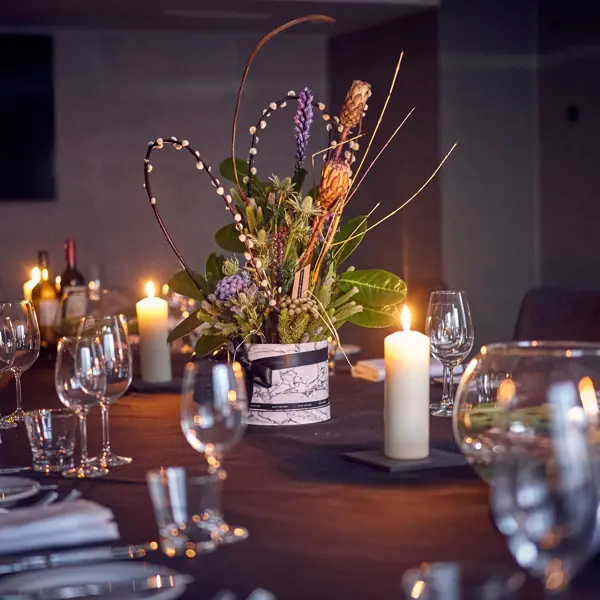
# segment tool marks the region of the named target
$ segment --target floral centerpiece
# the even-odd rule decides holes
[[[280,99],[269,103],[255,123],[249,127],[250,143],[246,161],[235,157],[237,118],[244,84],[255,55],[267,41],[288,27],[310,20],[333,22],[331,18],[317,15],[295,20],[267,34],[252,51],[241,82],[233,121],[232,156],[220,163],[220,179],[189,142],[173,137],[150,142],[144,160],[145,189],[161,229],[183,268],[169,282],[170,290],[197,300],[200,307],[171,331],[169,342],[195,331],[201,334],[194,350],[197,358],[212,354],[226,344],[242,363],[255,386],[250,406],[250,422],[260,424],[296,424],[329,419],[327,339],[339,340],[338,331],[346,322],[365,327],[388,327],[397,323],[399,309],[407,294],[406,284],[398,276],[380,269],[356,270],[346,262],[370,228],[367,214],[344,221],[344,211],[375,160],[370,163],[359,178],[383,113],[362,157],[358,160],[371,86],[365,81],[353,81],[337,116],[329,112],[308,88],[289,92]],[[191,153],[197,168],[205,172],[233,221],[216,232],[215,241],[228,255],[210,254],[203,274],[191,269],[173,242],[159,214],[156,197],[151,193],[151,154],[167,145]],[[273,175],[265,180],[258,176],[258,147],[272,116],[292,104],[296,146],[293,168],[285,178]],[[321,121],[329,134],[329,145],[315,154],[324,158],[323,168],[309,173],[308,148],[312,130]],[[399,60],[392,86],[400,68]]]

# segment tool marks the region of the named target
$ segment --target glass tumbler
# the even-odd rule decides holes
[[[227,476],[222,469],[211,473],[193,474],[183,467],[164,467],[147,473],[147,483],[159,532],[161,549],[166,556],[186,556],[191,559],[198,554],[211,552],[224,542],[220,528],[220,498],[222,482]]]
[[[34,470],[45,473],[61,472],[74,467],[75,434],[77,425],[77,417],[70,409],[47,409],[26,412],[24,418],[25,425],[32,453],[33,460],[32,465]]]

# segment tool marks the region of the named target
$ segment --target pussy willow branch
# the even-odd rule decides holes
[[[211,180],[212,185],[216,188],[216,193],[223,198],[227,209],[233,217],[240,241],[246,245],[245,258],[252,264],[259,287],[267,297],[271,297],[271,292],[268,288],[268,279],[260,261],[254,255],[252,251],[253,244],[244,233],[241,222],[242,216],[237,212],[231,195],[226,194],[218,179],[211,173],[211,168],[202,159],[199,151],[192,147],[187,140],[180,140],[173,136],[167,139],[160,138],[156,141],[149,142],[147,151],[144,160],[144,186],[154,214],[163,234],[182,266],[200,291],[204,293],[192,270],[188,266],[181,253],[173,241],[162,219],[157,207],[157,199],[152,193],[150,178],[150,174],[153,169],[150,159],[152,152],[156,149],[162,149],[166,142],[179,150],[184,149],[194,157],[198,169],[204,170]]]
[[[250,67],[254,59],[263,46],[269,41],[280,33],[290,28],[303,23],[310,22],[321,22],[331,24],[335,24],[335,19],[328,16],[318,14],[314,14],[292,20],[276,28],[261,38],[251,53],[246,64],[238,90],[232,125],[231,157],[233,162],[233,167],[235,182],[238,191],[244,202],[249,203],[243,192],[239,183],[239,178],[235,161],[235,149],[237,129],[237,121],[239,113],[244,86],[249,73]]]
[[[282,108],[286,107],[288,101],[298,99],[298,95],[289,92],[287,96],[277,101],[270,104],[268,108],[263,110],[263,113],[255,125],[250,128],[251,135],[252,135],[248,161],[248,180],[246,184],[247,197],[248,201],[252,198],[252,183],[254,175],[252,171],[257,153],[256,145],[259,139],[258,136],[259,131],[265,129],[267,125],[266,119],[278,108]],[[325,104],[315,101],[311,105],[321,112],[325,121],[331,121],[333,118],[331,114],[325,110]],[[333,128],[329,128],[329,145],[333,140]]]

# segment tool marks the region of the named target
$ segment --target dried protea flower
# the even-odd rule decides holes
[[[345,196],[349,189],[351,181],[351,170],[349,165],[342,160],[331,160],[325,164],[322,172],[319,193],[319,198],[322,208],[328,209],[339,199]]]
[[[354,80],[347,94],[340,113],[340,121],[343,126],[350,128],[355,126],[359,123],[364,111],[367,101],[371,94],[371,88],[370,84],[359,80]]]

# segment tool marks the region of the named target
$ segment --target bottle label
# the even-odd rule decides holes
[[[40,326],[45,327],[54,327],[56,322],[56,317],[58,309],[58,301],[55,297],[54,299],[40,299],[39,322]]]
[[[63,292],[65,296],[65,300],[64,319],[78,319],[82,317],[86,314],[87,306],[87,291],[85,286],[73,286],[64,288]]]

